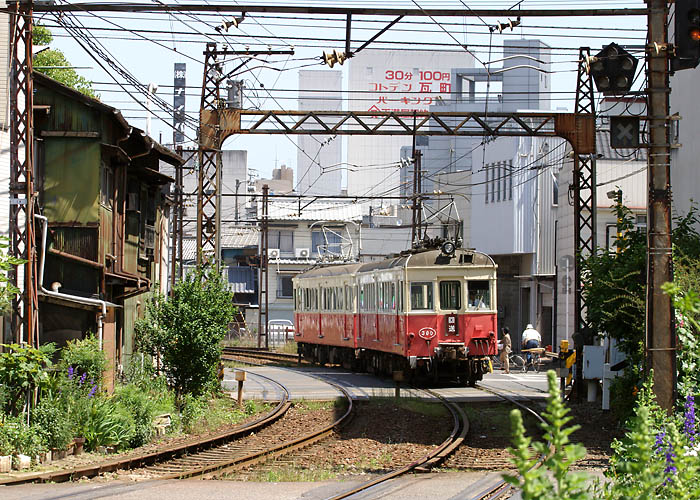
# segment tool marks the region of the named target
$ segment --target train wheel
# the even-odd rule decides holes
[[[480,379],[479,375],[476,373],[469,373],[467,382],[469,387],[475,387],[477,383]]]

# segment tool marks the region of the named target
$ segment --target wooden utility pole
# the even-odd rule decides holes
[[[648,207],[647,242],[646,351],[647,367],[654,370],[654,393],[660,406],[669,412],[673,410],[676,388],[676,348],[673,309],[670,297],[662,291],[661,286],[673,280],[671,230],[670,142],[669,117],[669,99],[670,95],[669,74],[668,33],[667,29],[668,9],[666,0],[647,0],[648,10],[648,33],[646,51],[647,64],[649,133],[648,175]]]
[[[269,245],[268,237],[269,233],[268,219],[269,187],[266,183],[262,189],[262,207],[260,217],[260,240],[258,298],[259,306],[258,331],[258,348],[262,347],[262,338],[265,337],[265,348],[269,349],[268,327],[267,329],[268,319],[269,296],[268,291],[268,265],[269,259],[268,255]]]

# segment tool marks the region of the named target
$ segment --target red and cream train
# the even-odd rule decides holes
[[[449,242],[440,249],[406,252],[396,257],[370,263],[333,265],[313,268],[294,277],[296,338],[299,354],[312,362],[340,364],[350,368],[386,374],[401,370],[408,379],[428,377],[432,380],[455,380],[473,385],[490,369],[489,356],[497,353],[496,265],[489,255],[469,249],[457,249]]]

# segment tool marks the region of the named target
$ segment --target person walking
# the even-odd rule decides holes
[[[534,328],[532,324],[527,324],[525,329],[522,334],[522,345],[523,349],[534,349],[540,347],[541,340],[541,336],[539,332]],[[526,355],[527,366],[531,365],[532,361],[532,353],[528,351]]]
[[[509,361],[509,356],[512,349],[512,343],[508,327],[504,327],[502,330],[502,349],[500,353],[500,358],[501,364],[506,374],[510,374]]]

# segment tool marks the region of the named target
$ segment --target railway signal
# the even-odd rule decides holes
[[[631,89],[638,63],[638,59],[633,56],[619,45],[615,43],[611,43],[605,47],[594,57],[590,59],[589,72],[594,81],[598,91],[607,94],[623,94],[627,92]]]
[[[677,0],[675,3],[674,28],[675,26],[675,55],[672,60],[672,69],[675,71],[696,68],[700,60],[700,0]]]

